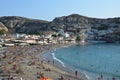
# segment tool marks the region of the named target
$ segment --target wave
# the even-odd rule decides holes
[[[60,59],[56,58],[54,53],[52,53],[53,59],[56,60],[61,63],[63,67],[66,67],[64,64]]]

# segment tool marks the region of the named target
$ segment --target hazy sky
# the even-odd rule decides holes
[[[66,16],[74,13],[90,17],[101,18],[106,18],[111,17],[109,18],[116,17],[120,17],[120,0],[0,0],[0,16],[21,16],[31,18],[46,20],[50,21],[54,19],[55,17]]]

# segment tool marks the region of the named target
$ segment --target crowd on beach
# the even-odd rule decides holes
[[[68,73],[67,71],[64,71],[60,69],[53,65],[56,64],[53,59],[52,61],[49,60],[41,60],[41,55],[45,52],[52,50],[55,48],[58,48],[69,45],[71,44],[45,44],[43,45],[36,45],[22,46],[6,47],[0,49],[1,50],[0,55],[0,80],[87,80],[87,78],[85,77],[79,77],[79,72],[77,70],[72,73]],[[101,74],[99,78],[96,80],[103,80],[103,75]],[[109,80],[116,80],[116,79],[114,76],[113,78]]]
[[[0,76],[1,80],[41,80],[39,79],[44,80],[71,80],[75,79],[80,80],[85,80],[87,79],[83,79],[78,77],[77,78],[78,72],[74,73],[77,75],[74,75],[65,71],[61,71],[63,70],[57,68],[54,66],[55,62],[53,61],[47,60],[49,61],[43,61],[39,58],[41,58],[41,54],[44,52],[52,50],[55,48],[57,48],[67,45],[71,45],[69,44],[45,44],[41,45],[37,45],[21,46],[7,47],[0,49],[2,50],[0,54]]]

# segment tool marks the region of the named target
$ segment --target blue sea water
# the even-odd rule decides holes
[[[83,71],[84,75],[85,73],[89,79],[90,80],[97,80],[97,78],[101,73],[104,76],[105,80],[114,76],[115,78],[116,76],[117,80],[120,80],[120,44],[86,44],[88,45],[83,45],[75,46],[77,45],[66,47],[65,47],[55,50],[52,52],[51,52],[54,59],[60,62],[64,67],[68,66],[74,69],[78,70]]]

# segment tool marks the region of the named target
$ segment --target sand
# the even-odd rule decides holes
[[[51,78],[53,80],[62,80],[61,77],[61,75],[64,79],[65,80],[88,80],[84,77],[82,77],[76,78],[74,74],[72,73],[67,72],[67,70],[65,71],[55,66],[54,66],[52,62],[45,62],[41,63],[40,58],[40,57],[43,53],[51,50],[55,48],[59,48],[65,46],[72,45],[70,44],[50,44],[48,45],[37,45],[25,46],[21,46],[9,47],[9,48],[7,47],[5,52],[1,54],[5,54],[6,56],[4,59],[3,57],[1,58],[2,66],[1,65],[0,70],[4,70],[3,71],[0,76],[1,77],[6,77],[4,78],[10,77],[7,75],[12,75],[12,76],[17,79],[15,80],[20,80],[20,78],[22,78],[21,80],[40,80],[39,76],[42,77],[39,75],[43,75],[43,77],[47,78]],[[6,76],[3,76],[4,75]]]

